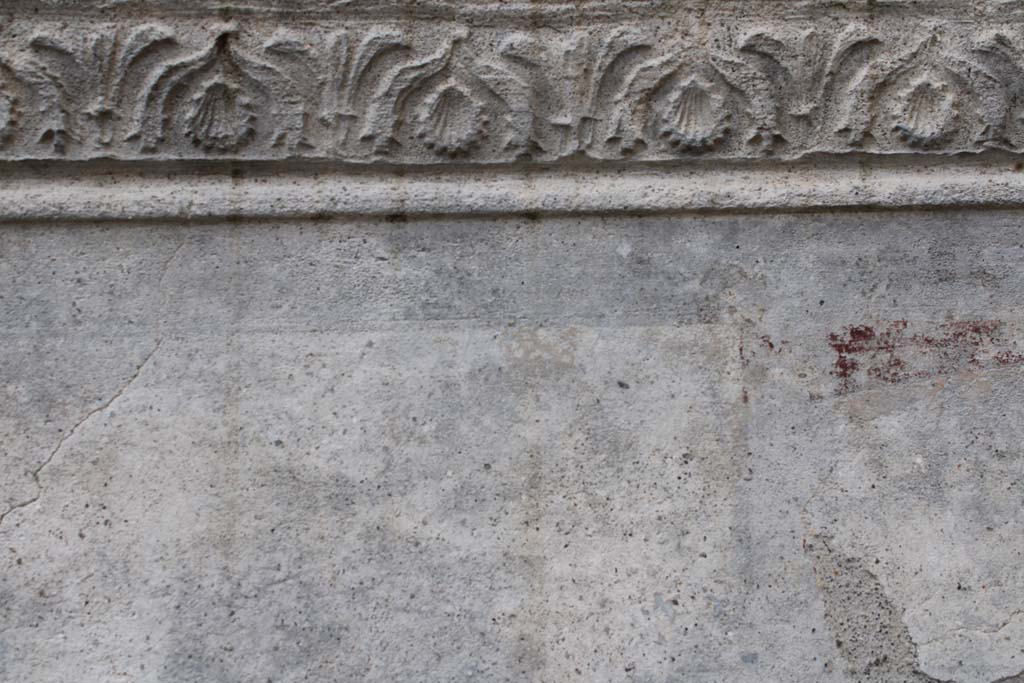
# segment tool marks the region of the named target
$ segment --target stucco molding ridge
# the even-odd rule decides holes
[[[931,11],[909,3],[889,2],[870,12],[819,2],[791,2],[787,11],[768,10],[770,3],[738,2],[675,4],[658,0],[609,3],[421,3],[422,12],[407,19],[387,18],[402,3],[296,3],[291,11],[272,13],[278,3],[192,3],[155,4],[156,9],[105,13],[132,3],[86,2],[63,12],[61,2],[16,0],[0,19],[0,160],[330,160],[354,164],[439,165],[454,164],[568,164],[580,159],[611,163],[665,161],[684,167],[696,160],[798,159],[812,153],[940,156],[989,150],[1024,152],[1024,18],[1015,3],[1002,3],[1002,14],[978,3],[968,22],[953,4],[936,2]]]
[[[599,165],[567,168],[558,166],[480,169],[469,164],[447,170],[352,170],[321,167],[310,173],[302,163],[236,166],[234,172],[216,167],[189,170],[157,165],[137,174],[132,163],[101,167],[71,165],[25,173],[23,165],[0,166],[0,222],[38,221],[163,220],[313,219],[336,216],[396,218],[438,215],[452,216],[594,214],[649,214],[686,212],[921,208],[1024,208],[1024,174],[1012,155],[996,155],[973,159],[905,159],[839,158],[795,163],[712,162],[687,167],[632,164],[610,168]]]

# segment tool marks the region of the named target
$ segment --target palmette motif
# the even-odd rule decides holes
[[[697,26],[663,25],[649,18],[584,28],[483,25],[453,20],[385,21],[318,18],[302,22],[246,20],[245,24],[177,16],[157,17],[134,25],[102,23],[91,18],[35,21],[16,17],[0,30],[0,159],[313,159],[396,164],[557,162],[568,159],[667,161],[694,159],[796,158],[809,154],[956,154],[998,149],[1014,152],[1024,147],[1024,33],[1010,24],[885,21],[756,20]]]

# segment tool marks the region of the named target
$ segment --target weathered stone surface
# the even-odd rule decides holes
[[[812,154],[974,153],[990,149],[1021,151],[1024,140],[1021,120],[1024,12],[1017,1],[985,0],[974,2],[858,1],[620,0],[470,2],[451,0],[354,0],[159,2],[8,0],[0,11],[0,159],[325,159],[361,164],[432,164],[456,159],[471,163],[579,163],[583,161],[799,158]]]
[[[1024,155],[1024,6],[1017,1],[506,0],[5,0],[0,8],[0,676],[0,683],[220,683],[470,681],[693,683],[1024,683]]]
[[[1014,210],[646,217],[498,218],[180,223],[8,224],[0,233],[3,406],[0,553],[0,679],[7,681],[873,681],[1017,681],[1024,669],[1022,458],[1024,342],[1021,218]]]

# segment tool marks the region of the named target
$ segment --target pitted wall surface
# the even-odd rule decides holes
[[[3,230],[3,481],[0,679],[12,681],[953,681],[977,683],[1018,680],[1023,669],[1021,387],[1024,355],[1022,219],[1017,211],[898,211],[721,216],[444,219],[182,224],[10,225]]]
[[[0,683],[566,683],[1024,683],[1024,4],[1016,0],[86,0],[4,0],[0,15]]]

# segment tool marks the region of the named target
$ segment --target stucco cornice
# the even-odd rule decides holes
[[[668,0],[493,2],[374,0],[335,2],[174,2],[10,0],[0,14],[0,161],[49,163],[74,175],[76,162],[109,161],[145,167],[169,163],[277,163],[331,166],[331,176],[425,172],[436,182],[449,182],[475,167],[510,178],[532,173],[575,178],[581,173],[650,175],[684,185],[689,177],[773,169],[757,186],[771,186],[776,170],[821,158],[848,168],[885,159],[886,173],[913,160],[957,168],[964,158],[998,156],[997,169],[1024,150],[1024,5],[1008,2],[886,2],[672,2]],[[791,193],[779,191],[774,202],[785,206]],[[923,194],[914,203],[935,203]]]

